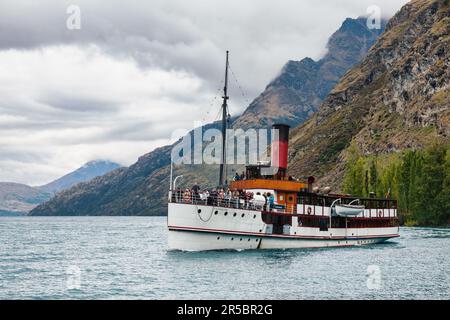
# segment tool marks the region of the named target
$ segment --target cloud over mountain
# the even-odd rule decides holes
[[[180,128],[191,128],[195,119],[213,120],[217,110],[210,105],[221,86],[224,50],[232,50],[231,66],[247,96],[243,97],[232,77],[230,108],[233,114],[240,113],[274,76],[286,61],[306,56],[319,58],[325,53],[327,37],[347,17],[355,17],[365,13],[368,6],[374,4],[379,5],[384,16],[391,16],[405,1],[349,1],[305,1],[300,3],[295,0],[246,2],[234,0],[221,3],[210,1],[137,1],[125,6],[120,1],[76,1],[81,10],[81,30],[66,29],[67,8],[72,1],[40,1],[36,4],[5,0],[0,3],[0,140],[0,181],[13,181],[32,184],[44,183],[92,159],[105,158],[127,165],[135,161],[138,156],[168,142],[173,131]]]

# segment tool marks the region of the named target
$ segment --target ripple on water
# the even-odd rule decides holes
[[[0,299],[231,299],[422,299],[450,299],[450,262],[448,253],[450,246],[450,230],[429,228],[400,228],[401,237],[384,244],[343,248],[193,252],[167,251],[166,217],[27,217],[11,218],[1,217],[0,225]],[[377,290],[367,288],[368,275],[367,271],[368,265],[380,268],[381,288]],[[72,270],[79,270],[79,287],[70,289],[67,281],[77,280]]]

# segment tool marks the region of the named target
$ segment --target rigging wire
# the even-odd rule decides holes
[[[248,96],[244,91],[237,78],[230,64],[228,65],[229,69],[231,72],[232,76],[236,83],[242,96],[244,99],[247,106],[250,105],[250,100],[249,102]]]
[[[220,95],[220,93],[223,89],[223,84],[224,80],[223,79],[220,81],[220,85],[219,87],[216,91],[214,96],[210,104],[209,105],[208,109],[206,113],[203,117],[202,119],[202,123],[205,123],[207,119],[207,118],[210,114],[211,110],[212,112],[212,108],[216,103],[217,99]]]

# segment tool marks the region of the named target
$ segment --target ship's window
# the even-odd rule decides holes
[[[220,238],[220,236],[218,236],[217,239],[218,241]]]
[[[241,216],[243,218],[245,216],[244,212]]]
[[[252,217],[255,219],[256,218],[256,214]]]
[[[231,240],[233,241],[234,239],[232,236]]]
[[[201,213],[201,209],[198,209],[198,213]]]
[[[217,215],[218,213],[218,211],[214,211],[216,212],[213,214]]]
[[[242,241],[242,238],[240,238],[240,241]]]
[[[250,239],[249,237],[248,241],[252,240]]]
[[[235,217],[237,215],[236,211],[233,215]]]
[[[226,216],[228,213],[229,212],[225,212],[224,215]]]

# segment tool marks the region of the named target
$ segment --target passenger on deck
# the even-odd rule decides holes
[[[214,190],[213,188],[208,199],[208,205],[217,205],[217,201],[218,195],[217,191],[214,187]]]
[[[263,208],[264,211],[267,211],[267,207],[268,201],[267,193],[266,192],[264,193],[263,194],[265,201]]]
[[[251,206],[250,205],[253,199],[253,192],[246,192],[246,206],[247,208]]]
[[[204,203],[207,203],[207,200],[209,196],[209,193],[207,189],[203,190],[200,194],[199,192],[200,201]]]
[[[271,211],[274,205],[274,197],[269,191],[267,194],[268,199],[269,211]]]
[[[191,193],[193,201],[196,203],[197,203],[199,199],[200,200],[199,194],[200,188],[198,184],[197,185],[197,181],[192,187],[192,193]]]
[[[237,171],[233,179],[233,181],[237,181],[241,180],[240,177],[240,176]]]
[[[232,197],[232,193],[230,189],[227,188],[225,191],[224,195],[224,199],[226,203],[227,206],[230,206]]]
[[[218,196],[218,203],[219,205],[223,205],[224,203],[224,191],[221,187],[221,189],[219,189]]]
[[[233,204],[237,209],[239,206],[239,196],[240,194],[238,190],[235,190],[232,194],[232,198]]]
[[[246,194],[245,190],[240,190],[239,193],[239,200],[240,206],[244,206],[245,204],[245,192]]]
[[[183,201],[186,203],[190,203],[191,201],[191,193],[189,189],[186,189],[183,195]]]

